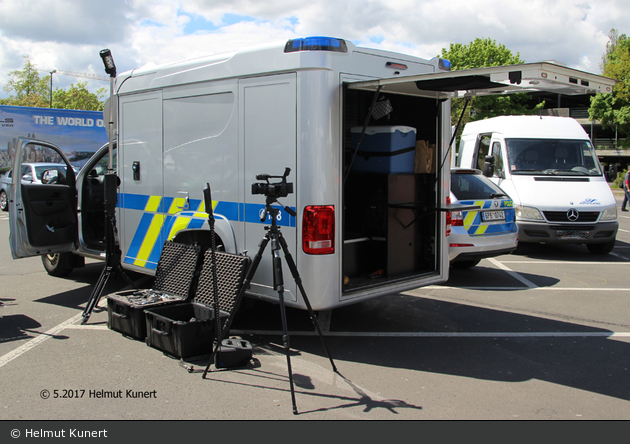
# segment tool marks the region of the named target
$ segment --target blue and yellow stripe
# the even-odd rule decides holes
[[[481,208],[479,210],[463,211],[462,214],[464,227],[470,236],[489,234],[499,234],[514,231],[515,217],[515,212],[512,200],[501,200],[499,207],[493,207],[493,201],[489,200],[473,201],[460,201],[460,203],[466,205],[473,205]],[[500,210],[504,210],[506,219],[503,221],[491,221],[483,222],[481,214],[483,210]]]
[[[176,234],[183,230],[198,229],[202,228],[208,219],[204,201],[197,199],[189,199],[189,209],[182,210],[186,202],[185,198],[179,198],[133,194],[118,194],[118,207],[128,210],[136,210],[143,213],[122,262],[140,267],[156,269],[163,245],[166,240],[173,239]],[[212,201],[213,213],[222,216],[231,221],[266,224],[270,221],[261,222],[259,215],[264,208],[263,204],[246,204],[234,202]],[[282,209],[277,224],[281,226],[295,227],[295,218],[291,216]]]

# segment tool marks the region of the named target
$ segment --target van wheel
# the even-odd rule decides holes
[[[41,256],[44,267],[49,275],[57,277],[63,277],[68,275],[72,272],[71,261],[69,255],[73,253],[57,253],[53,254],[47,254]]]
[[[451,267],[458,269],[466,269],[471,268],[479,264],[480,260],[481,259],[478,259],[474,260],[469,260],[459,261],[452,263],[451,262]]]
[[[8,211],[8,199],[7,195],[5,191],[0,191],[0,210],[5,211],[5,212]]]
[[[588,244],[586,245],[590,253],[600,255],[605,255],[611,252],[615,245],[615,239],[608,242],[597,244]]]

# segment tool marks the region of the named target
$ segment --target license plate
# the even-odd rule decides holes
[[[558,230],[557,235],[558,239],[588,239],[591,232],[587,231],[563,230]]]
[[[505,220],[505,212],[503,211],[486,211],[481,213],[484,221],[486,221]]]

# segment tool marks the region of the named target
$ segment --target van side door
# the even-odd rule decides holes
[[[42,176],[45,180],[40,183],[22,181],[22,174],[13,174],[12,182],[9,194],[9,207],[10,230],[9,241],[13,259],[62,252],[73,251],[78,235],[76,178],[73,168],[61,150],[57,146],[43,141],[19,138],[16,148],[13,171],[21,172],[24,163],[45,163],[65,164],[65,168],[61,166],[50,166]],[[48,176],[49,182],[45,183]]]
[[[144,269],[155,269],[165,240],[163,230],[167,203],[163,200],[163,166],[162,91],[151,91],[119,97],[118,174],[121,181],[118,204],[119,208],[119,218],[118,225],[123,264]]]
[[[265,195],[252,194],[252,184],[263,182],[256,179],[256,175],[265,174],[279,176],[283,174],[286,167],[292,168],[287,182],[297,182],[300,173],[297,169],[297,82],[295,74],[284,74],[250,79],[239,80],[240,104],[240,119],[242,131],[240,141],[243,150],[244,170],[242,189],[244,193],[243,200],[243,215],[245,239],[245,249],[255,255],[261,240],[265,234],[264,226],[271,223],[270,216],[261,221],[265,207]],[[251,293],[272,298],[278,297],[274,287],[273,268],[270,254],[264,254],[251,286]],[[282,210],[277,217],[277,225],[281,226],[284,237],[289,246],[290,251],[297,252],[296,218]],[[297,289],[287,265],[283,262],[285,281],[285,299],[292,301],[297,301]],[[281,205],[296,208],[299,188],[296,184],[294,193],[280,199]],[[280,179],[270,179],[271,184]]]

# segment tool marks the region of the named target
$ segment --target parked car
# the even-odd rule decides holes
[[[8,194],[11,183],[11,177],[12,169],[3,174],[0,178],[0,210],[4,211],[8,211]]]
[[[452,204],[458,204],[477,209],[464,209],[450,212],[449,258],[451,266],[455,268],[468,268],[473,267],[479,263],[481,259],[510,253],[517,249],[518,243],[518,228],[515,221],[515,210],[512,199],[499,187],[482,174],[481,170],[458,168],[453,168],[451,172],[451,189],[450,200]]]
[[[54,174],[49,174],[48,177],[44,177],[45,171],[58,170],[65,173],[66,165],[57,163],[24,163],[22,166],[22,183],[36,183],[40,184],[58,177]],[[12,170],[10,170],[0,178],[0,209],[3,211],[8,211],[8,201],[9,191],[12,180]],[[80,168],[72,166],[76,174]]]

